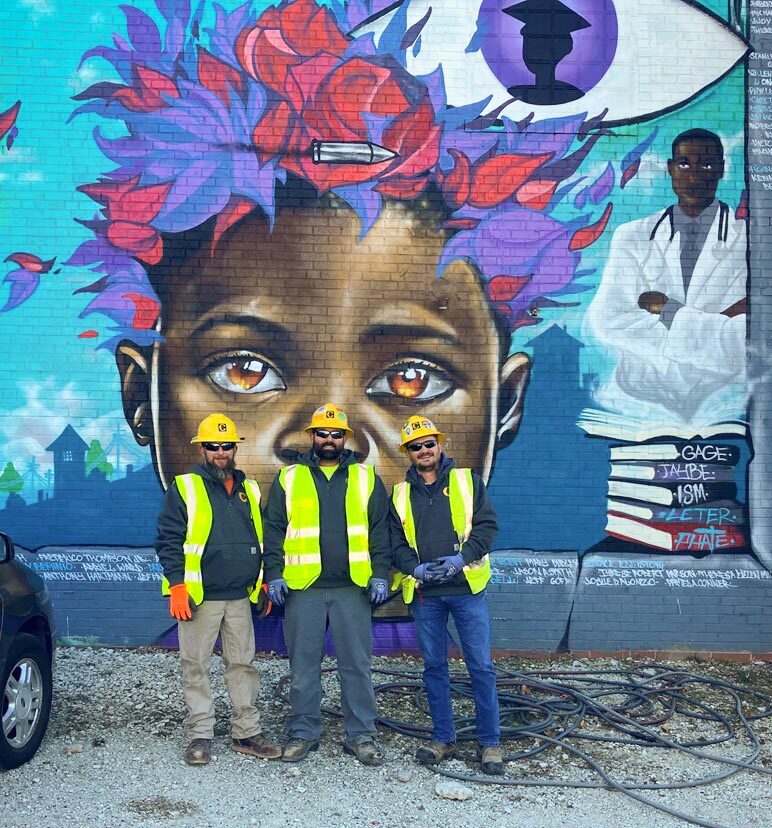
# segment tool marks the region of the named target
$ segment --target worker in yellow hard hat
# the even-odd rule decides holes
[[[193,444],[201,444],[209,442],[223,442],[221,441],[236,443],[241,442],[245,439],[239,436],[234,422],[228,417],[220,413],[216,413],[208,416],[201,421],[198,427],[197,434],[189,441]]]
[[[445,435],[436,428],[431,420],[426,419],[420,416],[413,416],[402,426],[401,433],[400,449],[403,453],[408,454],[408,445],[412,442],[424,437],[436,437],[439,443],[444,443],[446,439]]]
[[[451,700],[447,645],[449,615],[453,618],[470,675],[476,719],[476,733],[482,770],[489,774],[503,774],[496,676],[490,651],[490,623],[485,590],[491,574],[488,553],[498,531],[497,520],[482,478],[469,468],[456,468],[454,461],[443,453],[445,435],[427,417],[416,413],[402,426],[400,448],[411,461],[404,481],[393,487],[390,528],[394,566],[404,574],[396,580],[402,585],[404,603],[410,604],[424,661],[424,680],[433,729],[431,741],[417,749],[416,760],[432,766],[455,754],[456,741]]]
[[[331,631],[338,663],[345,737],[343,749],[367,766],[381,765],[384,757],[375,740],[376,703],[371,676],[372,634],[370,603],[379,604],[387,598],[390,551],[388,531],[388,499],[384,485],[371,466],[356,462],[354,453],[344,446],[352,433],[345,410],[329,402],[315,410],[305,431],[310,434],[310,449],[277,475],[271,488],[265,513],[265,575],[271,600],[285,605],[284,635],[289,654],[291,674],[289,737],[283,756],[284,762],[300,761],[318,747],[322,731],[321,704],[321,668],[327,626]]]
[[[261,600],[262,527],[259,486],[234,465],[239,442],[243,441],[232,419],[216,412],[201,421],[191,443],[197,444],[200,460],[190,473],[176,476],[167,490],[158,523],[156,550],[163,569],[162,594],[169,595],[171,615],[178,621],[178,635],[187,715],[185,721],[187,733],[186,763],[201,766],[210,761],[214,722],[214,708],[208,677],[214,643],[221,636],[226,685],[232,704],[232,748],[238,752],[269,759],[280,758],[282,750],[261,732],[259,714],[255,706],[260,678],[252,663],[256,651],[251,605]]]

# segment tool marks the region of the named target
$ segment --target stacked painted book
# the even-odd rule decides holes
[[[722,442],[676,441],[619,445],[610,448],[611,471],[608,483],[608,510],[606,531],[611,536],[668,552],[703,553],[740,550],[747,546],[745,507],[737,501],[736,468],[740,455],[738,446]]]

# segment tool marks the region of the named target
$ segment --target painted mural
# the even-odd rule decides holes
[[[762,611],[772,591],[765,533],[752,533],[748,476],[755,455],[748,370],[749,273],[746,102],[748,14],[741,6],[666,0],[644,7],[629,0],[428,0],[222,4],[169,0],[124,5],[16,0],[0,11],[6,42],[0,102],[0,216],[6,268],[0,300],[0,524],[51,584],[68,641],[146,643],[164,640],[169,627],[152,547],[163,488],[193,463],[190,441],[202,416],[222,410],[246,433],[238,464],[265,485],[306,446],[302,429],[314,407],[328,398],[345,407],[356,433],[348,444],[391,485],[405,474],[398,433],[407,415],[420,408],[449,434],[448,453],[488,479],[500,521],[492,591],[498,646],[517,649],[618,648],[772,649],[772,625]],[[383,650],[410,645],[410,624],[396,624],[376,637]],[[717,619],[713,637],[681,616],[682,601]],[[281,649],[280,618],[257,621],[264,647]],[[119,595],[125,607],[121,620],[106,621],[103,609]],[[395,598],[385,615],[406,620]]]

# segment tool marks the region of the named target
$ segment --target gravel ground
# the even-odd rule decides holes
[[[491,828],[617,828],[663,828],[687,824],[612,791],[562,788],[467,784],[469,798],[459,801],[443,798],[436,789],[450,781],[412,762],[416,740],[383,729],[381,737],[388,763],[377,769],[365,768],[341,751],[342,732],[338,720],[328,718],[322,747],[301,764],[291,765],[254,759],[229,750],[226,698],[220,659],[215,657],[213,686],[217,699],[217,722],[212,764],[194,769],[183,764],[182,701],[177,653],[61,648],[56,655],[54,707],[48,733],[39,754],[26,766],[0,775],[0,826],[90,826],[263,826],[267,828],[297,826],[444,826],[461,824]],[[772,779],[744,771],[718,784],[688,790],[647,793],[654,800],[719,825],[740,828],[772,825]],[[675,751],[586,743],[581,745],[616,778],[660,782],[689,779],[716,773],[717,767]],[[596,779],[586,766],[568,751],[556,749],[508,766],[508,777]],[[287,672],[287,660],[276,657],[259,657],[263,726],[270,735],[282,739],[285,704],[274,691]],[[760,663],[748,667],[679,662],[673,667],[752,686],[772,694],[772,668]],[[379,696],[381,712],[397,718],[423,721],[416,708],[407,708],[404,698]],[[772,769],[772,719],[766,717],[753,725],[763,742],[761,762]],[[670,739],[710,732],[710,725],[686,726],[671,720],[666,726]],[[566,662],[536,663],[513,660],[500,663],[509,669],[566,669]],[[386,669],[416,670],[421,665],[412,659],[380,659],[374,665]],[[739,757],[748,752],[748,741],[739,740],[711,749],[714,753]],[[325,674],[325,703],[335,705],[339,691],[334,674]],[[631,667],[631,662],[573,662],[574,668]],[[461,772],[474,771],[474,765],[462,757],[447,765]]]

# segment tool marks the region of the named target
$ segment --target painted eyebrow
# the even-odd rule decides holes
[[[375,322],[362,331],[359,338],[360,344],[386,337],[393,337],[434,340],[450,346],[459,345],[460,341],[453,328],[442,327],[425,324],[393,323],[380,324]]]
[[[714,156],[709,156],[706,158],[702,158],[696,163],[716,163],[723,162],[724,158],[721,156],[716,155]],[[691,163],[689,157],[685,155],[679,155],[673,159],[678,162],[685,161]]]
[[[290,341],[292,337],[291,330],[276,322],[251,315],[224,313],[206,315],[192,333],[191,337],[199,337],[221,325],[231,324],[244,326],[249,328],[265,337],[272,339]]]

